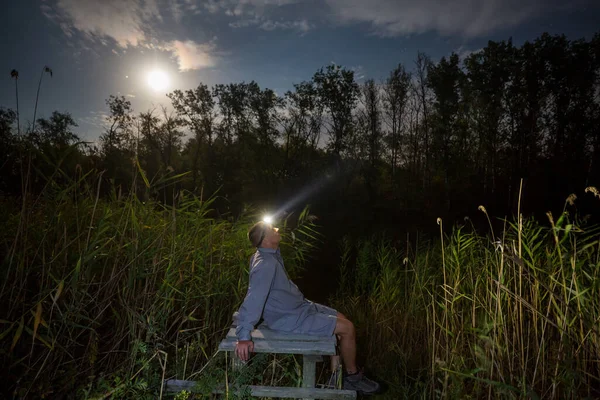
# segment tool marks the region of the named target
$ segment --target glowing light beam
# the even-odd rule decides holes
[[[280,207],[277,211],[272,214],[273,217],[278,217],[283,214],[285,214],[290,209],[302,202],[306,200],[311,196],[322,189],[327,185],[331,184],[336,178],[341,178],[341,174],[335,170],[331,170],[325,173],[319,178],[302,188],[299,192]]]

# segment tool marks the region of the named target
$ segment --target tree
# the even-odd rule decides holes
[[[249,84],[243,83],[221,84],[215,85],[213,95],[216,97],[218,106],[221,113],[222,119],[220,126],[221,137],[229,144],[233,143],[235,138],[240,143],[245,141],[251,132],[249,113]]]
[[[466,148],[464,131],[464,123],[461,127],[462,92],[465,76],[459,65],[459,57],[455,52],[449,58],[443,57],[438,64],[430,66],[427,83],[434,95],[432,121],[432,136],[431,151],[434,170],[435,174],[443,178],[447,209],[450,210],[450,181],[455,177],[457,168],[461,165],[469,165],[469,157],[468,153],[463,152]]]
[[[322,67],[313,77],[313,81],[319,95],[319,98],[328,114],[329,118],[328,130],[329,136],[329,148],[336,159],[339,159],[341,154],[345,149],[348,136],[352,135],[352,112],[356,105],[360,91],[358,85],[354,79],[354,72],[338,66],[332,65],[328,65],[324,71]]]
[[[6,191],[10,192],[14,190],[17,173],[14,169],[17,153],[16,149],[17,139],[14,134],[13,127],[17,118],[16,114],[13,110],[0,107],[0,191]]]
[[[15,138],[13,132],[13,126],[16,120],[16,114],[13,110],[0,107],[0,158],[3,160],[1,165],[3,166],[8,160],[8,158],[15,143]]]
[[[529,42],[525,42],[521,48],[513,48],[513,57],[509,62],[510,76],[505,94],[505,106],[508,122],[508,156],[510,168],[509,175],[510,185],[508,198],[513,199],[517,193],[518,187],[521,178],[531,178],[536,179],[536,169],[538,171],[542,148],[544,112],[548,98],[547,93],[547,88],[544,82],[546,78],[546,71],[545,62],[539,44]]]
[[[153,176],[159,171],[161,162],[161,146],[159,136],[159,130],[160,120],[155,114],[155,110],[153,109],[140,113],[136,121],[138,136],[137,138],[136,155],[140,162],[144,167],[147,174]]]
[[[271,146],[280,134],[276,126],[279,121],[278,109],[282,106],[282,100],[270,89],[261,90],[256,82],[251,82],[248,86],[248,102],[249,108],[256,122],[256,136],[258,140],[262,145]]]
[[[368,79],[362,87],[362,97],[363,113],[367,129],[366,132],[366,137],[368,160],[371,170],[373,170],[377,162],[380,158],[381,140],[382,134],[381,126],[380,99],[380,95],[378,87],[375,84],[374,80]]]
[[[208,148],[206,154],[207,160],[207,167],[204,175],[210,174],[214,168],[214,161],[213,136],[215,132],[215,122],[216,116],[215,103],[215,91],[210,90],[207,85],[200,83],[197,88],[183,92],[179,90],[174,91],[168,95],[177,114],[182,119],[182,123],[190,129],[194,135],[193,142],[188,143],[193,146],[190,148],[191,160],[192,183],[194,188],[197,187],[197,183],[200,170],[200,156],[202,152],[203,143],[206,143]]]
[[[590,174],[588,178],[590,182],[586,182],[586,186],[594,179],[597,181],[600,177],[600,33],[596,33],[590,43],[591,50],[593,57],[596,72],[592,86],[594,89],[593,104],[594,110],[592,119],[592,123],[595,128],[592,131],[590,135],[591,142],[590,144],[592,153],[589,168]]]
[[[427,84],[427,76],[431,63],[430,58],[425,54],[419,51],[415,62],[416,70],[416,82],[413,88],[418,99],[420,108],[423,116],[421,120],[422,124],[421,128],[423,137],[424,168],[423,175],[424,188],[429,183],[430,177],[430,150],[429,146],[430,142],[429,131],[429,106],[431,99]]]
[[[295,90],[286,92],[286,100],[289,120],[291,125],[289,132],[293,135],[286,140],[286,150],[289,154],[289,148],[308,146],[314,150],[318,144],[323,123],[323,103],[320,101],[317,89],[312,81],[304,82],[294,85]]]
[[[78,125],[69,113],[54,111],[49,118],[38,118],[36,131],[32,131],[26,138],[34,151],[30,153],[31,162],[35,164],[36,173],[32,177],[31,183],[35,192],[51,181],[59,185],[67,183],[66,175],[75,170],[77,164],[82,162],[82,155],[78,148],[80,139],[74,130]]]
[[[392,70],[383,87],[382,101],[383,105],[384,119],[389,129],[389,133],[386,138],[390,148],[391,154],[390,158],[392,170],[392,177],[395,176],[398,163],[405,110],[408,102],[408,97],[410,85],[411,75],[405,71],[403,66],[400,64],[393,70]]]
[[[587,179],[590,157],[589,139],[594,129],[594,114],[598,110],[593,101],[595,88],[593,84],[598,73],[590,43],[583,40],[569,41],[564,35],[554,36],[544,33],[538,42],[545,56],[547,68],[546,84],[549,96],[547,106],[552,111],[547,121],[547,133],[545,144],[547,155],[553,162],[553,174],[559,178],[553,189],[571,192],[584,185]],[[572,68],[575,64],[577,69]]]
[[[182,145],[183,132],[179,129],[182,125],[182,121],[175,115],[171,112],[167,111],[166,107],[161,106],[162,116],[162,123],[159,130],[160,135],[159,136],[163,165],[165,169],[173,168],[172,164],[174,160],[175,155],[179,153]]]
[[[19,107],[18,86],[18,79],[19,75],[18,70],[15,69],[11,70],[11,78],[15,79],[15,85],[16,105],[16,110],[17,130],[18,136],[20,136],[20,128]]]
[[[105,101],[111,111],[107,119],[109,125],[104,134],[100,136],[104,153],[108,154],[117,150],[123,150],[125,145],[131,140],[131,131],[133,124],[133,111],[131,107],[131,102],[123,96],[116,96],[112,95]]]
[[[361,97],[360,95],[361,106],[357,114],[356,125],[358,133],[357,142],[358,148],[356,153],[359,158],[362,152],[365,156],[367,162],[363,164],[361,169],[365,179],[364,180],[369,200],[371,207],[375,202],[376,195],[379,184],[377,169],[381,154],[382,128],[381,130],[380,90],[375,84],[374,80],[368,79],[361,87]]]
[[[46,147],[51,147],[61,149],[80,141],[78,135],[74,133],[72,129],[78,126],[68,111],[63,113],[56,111],[55,110],[48,119],[40,118],[37,120],[38,132],[32,132],[32,138],[34,142],[39,148]]]
[[[100,137],[102,157],[102,164],[107,170],[107,176],[112,178],[116,186],[120,186],[120,190],[124,190],[130,186],[133,180],[134,172],[134,166],[133,162],[136,154],[136,143],[133,139],[132,130],[134,123],[133,111],[131,107],[131,103],[123,96],[116,96],[112,95],[106,100],[110,113],[107,119],[108,125],[104,133]]]
[[[182,117],[182,122],[190,128],[199,141],[206,140],[209,146],[212,146],[214,130],[215,110],[215,100],[213,96],[213,92],[207,85],[200,83],[197,88],[183,92],[181,90],[177,90],[167,95],[171,100],[173,106],[179,117]]]
[[[316,153],[323,124],[323,105],[319,100],[317,91],[312,81],[306,81],[294,85],[294,90],[285,93],[285,111],[282,117],[283,124],[285,159],[284,173],[288,176],[298,177],[303,173],[308,176],[312,175],[310,171],[311,162]]]
[[[472,54],[466,58],[465,62],[473,104],[471,113],[475,130],[478,134],[478,143],[479,147],[476,159],[483,186],[484,193],[488,193],[492,199],[497,199],[498,184],[502,181],[500,172],[506,145],[508,128],[505,117],[506,113],[505,92],[510,82],[510,61],[513,53],[511,40],[498,43],[490,41],[483,51]]]

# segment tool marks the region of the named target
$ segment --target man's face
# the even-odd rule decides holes
[[[279,232],[279,228],[274,227],[271,225],[266,226],[265,236],[263,240],[263,243],[268,243],[272,245],[278,245],[281,240],[281,236]]]

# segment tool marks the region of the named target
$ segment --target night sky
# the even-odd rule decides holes
[[[380,81],[400,62],[410,70],[418,50],[428,54],[435,61],[453,51],[464,56],[485,46],[488,40],[504,40],[512,37],[516,45],[537,38],[544,32],[567,35],[569,39],[590,38],[600,25],[600,2],[583,0],[569,2],[537,0],[369,0],[216,0],[204,1],[182,0],[52,0],[44,1],[22,0],[4,5],[0,16],[2,56],[0,60],[0,107],[15,108],[15,87],[9,71],[18,69],[21,120],[31,120],[38,81],[43,67],[47,64],[53,71],[52,77],[44,76],[37,116],[46,117],[54,110],[70,112],[79,125],[77,132],[84,140],[94,141],[102,131],[107,108],[104,101],[110,94],[122,94],[131,100],[134,110],[139,112],[169,102],[164,93],[177,89],[193,89],[200,81],[209,85],[254,80],[282,95],[296,83],[310,79],[317,69],[332,62],[353,69],[359,82],[371,77]],[[159,71],[169,79],[165,86],[157,90],[148,82],[151,71]]]

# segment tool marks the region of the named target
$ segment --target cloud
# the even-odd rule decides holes
[[[168,8],[173,18],[176,23],[180,23],[184,17],[191,15],[196,15],[201,13],[200,7],[195,0],[163,0],[162,4],[166,2],[165,8]]]
[[[475,54],[483,51],[484,49],[483,48],[473,49],[469,49],[464,46],[461,45],[461,46],[454,50],[454,51],[459,57],[461,61],[466,59],[466,58],[472,54]]]
[[[199,44],[191,40],[183,41],[176,40],[170,43],[170,49],[175,57],[177,59],[180,71],[195,70],[215,66],[215,58],[214,53],[215,47],[214,40],[208,43]]]
[[[119,47],[137,46],[148,39],[146,26],[151,23],[163,21],[156,0],[105,0],[101,1],[91,0],[57,0],[54,8],[46,4],[42,4],[42,12],[50,19],[58,24],[69,38],[73,35],[74,31],[78,31],[91,40],[97,40],[106,43],[106,39],[113,39]]]
[[[351,69],[354,73],[355,79],[358,81],[362,81],[365,77],[365,71],[363,66],[361,65],[357,65],[359,66],[354,66],[350,67],[350,71]]]
[[[217,13],[221,11],[225,12],[228,15],[241,15],[248,11],[253,12],[271,7],[278,7],[301,2],[303,0],[206,0],[203,5],[206,10],[211,13]]]
[[[220,1],[210,0],[204,3],[205,9],[210,13],[222,13],[226,16],[237,19],[227,24],[232,28],[240,28],[257,27],[260,29],[268,31],[279,30],[293,30],[304,33],[315,27],[307,19],[289,18],[283,17],[273,18],[273,13],[279,8],[296,3],[301,3],[303,0],[222,0]]]
[[[105,127],[109,120],[109,114],[105,111],[89,111],[88,115],[83,117],[78,118],[78,124],[85,124],[96,128],[100,128],[100,129]]]
[[[266,31],[281,30],[294,30],[300,32],[305,33],[312,29],[315,26],[311,24],[306,20],[284,21],[275,21],[257,17],[239,20],[229,23],[229,26],[233,28],[244,28],[257,26],[261,29]]]
[[[253,27],[259,25],[263,20],[260,18],[255,16],[255,17],[244,19],[237,20],[228,24],[232,28],[242,28]]]
[[[162,25],[169,12],[175,21],[180,21],[185,12],[196,12],[197,6],[188,0],[169,0],[165,7],[160,7],[164,1],[159,4],[159,0],[56,0],[54,8],[47,3],[42,4],[41,9],[46,17],[58,24],[68,38],[72,38],[77,31],[89,40],[107,46],[113,44],[117,47],[110,50],[117,55],[124,53],[128,47],[149,48],[171,52],[178,63],[181,71],[209,67],[215,65],[215,40],[205,43],[200,43],[190,40],[181,40],[163,41],[158,38],[157,31]]]
[[[384,0],[372,0],[368,2],[361,0],[324,0],[330,7],[336,19],[344,23],[370,23],[377,34],[384,36],[394,36],[435,31],[443,35],[461,35],[467,37],[473,37],[485,35],[497,29],[515,26],[540,13],[560,6],[559,0],[553,0],[542,2],[538,0]]]
[[[268,20],[264,21],[259,27],[264,30],[270,31],[278,29],[289,30],[296,30],[302,32],[308,32],[313,26],[309,24],[307,20],[303,19],[304,20],[288,21],[283,21],[283,22]]]
[[[374,33],[383,36],[398,36],[433,31],[446,36],[457,35],[468,37],[483,36],[499,29],[509,28],[520,24],[543,13],[568,7],[560,0],[370,0],[230,0],[206,0],[203,5],[205,10],[211,13],[220,13],[239,19],[229,24],[235,28],[254,26],[267,30],[280,29],[296,29],[303,32],[313,27],[309,22],[313,22],[328,14],[334,22],[352,24],[366,23],[372,27]],[[579,4],[590,0],[572,0]],[[294,13],[292,19],[287,15],[288,11]]]

